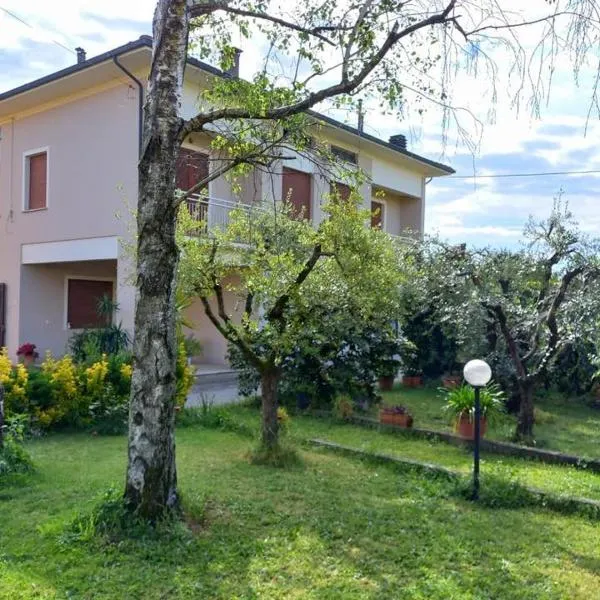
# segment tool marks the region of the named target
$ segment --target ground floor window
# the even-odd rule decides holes
[[[111,280],[101,280],[74,278],[67,278],[66,313],[67,328],[75,329],[92,328],[102,327],[106,325],[106,318],[99,314],[99,304],[105,296],[112,301],[114,292],[114,282]]]

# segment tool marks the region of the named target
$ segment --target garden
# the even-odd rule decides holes
[[[193,378],[179,314],[176,391],[174,405],[179,507],[150,520],[123,504],[122,480],[126,465],[129,400],[134,371],[129,338],[107,315],[105,327],[75,334],[64,357],[38,356],[33,342],[22,345],[15,360],[0,350],[4,424],[0,424],[0,598],[430,598],[590,598],[600,584],[600,491],[597,322],[595,263],[568,265],[570,255],[585,256],[584,244],[560,206],[536,229],[538,246],[531,254],[465,250],[433,240],[411,247],[394,245],[382,232],[364,229],[362,212],[335,208],[324,233],[282,215],[252,222],[252,234],[262,253],[242,249],[245,271],[236,292],[246,309],[241,325],[212,312],[208,299],[231,268],[231,242],[247,232],[244,215],[233,216],[231,229],[216,235],[207,254],[204,240],[187,235],[192,224],[185,221],[179,295],[186,299],[197,293],[228,343],[231,362],[238,370],[243,404],[217,408],[206,395],[198,407],[184,406]],[[493,368],[493,380],[481,390],[483,448],[480,500],[471,499],[475,391],[462,380],[462,365],[474,356],[485,358]],[[281,235],[288,249],[283,265],[273,243]],[[114,315],[119,309],[101,298],[98,311]],[[254,303],[260,304],[267,319],[260,321]],[[373,290],[373,272],[385,293]],[[219,243],[229,262],[218,262]],[[570,464],[560,464],[558,456],[570,455]]]

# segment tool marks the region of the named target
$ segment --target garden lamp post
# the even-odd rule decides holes
[[[468,362],[465,366],[463,372],[465,380],[474,388],[475,401],[474,404],[474,457],[473,480],[473,492],[472,496],[473,500],[477,500],[479,496],[479,473],[480,451],[480,419],[481,415],[480,396],[480,389],[486,385],[490,381],[492,373],[489,365],[483,360],[476,359]]]

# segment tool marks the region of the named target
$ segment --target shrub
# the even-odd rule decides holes
[[[181,340],[178,345],[178,349],[176,369],[176,395],[175,404],[178,409],[182,409],[185,405],[186,400],[189,392],[193,386],[195,369],[190,365],[188,365],[186,351],[184,342]]]
[[[12,416],[7,419],[5,424],[4,439],[3,444],[0,448],[0,477],[6,475],[14,473],[20,473],[32,470],[33,466],[31,459],[22,444],[26,427],[27,416]]]
[[[350,397],[346,395],[342,394],[338,394],[335,399],[333,406],[333,412],[336,418],[343,419],[343,420],[348,419],[353,415],[354,410],[352,401]]]

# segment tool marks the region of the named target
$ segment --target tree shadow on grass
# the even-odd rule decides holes
[[[557,556],[566,556],[566,550],[558,548],[549,515],[528,510],[493,510],[479,507],[453,496],[447,482],[320,452],[305,452],[306,469],[289,471],[249,465],[243,457],[246,443],[229,434],[219,434],[232,448],[184,448],[180,470],[186,496],[195,507],[204,502],[203,522],[196,531],[179,531],[170,536],[110,541],[100,538],[84,542],[44,538],[40,549],[31,548],[28,555],[15,555],[13,565],[31,573],[32,580],[49,582],[58,592],[85,598],[283,598],[438,599],[459,598],[532,599],[565,597],[565,589],[554,589],[548,584],[549,572],[560,567],[547,550],[556,547]]]

